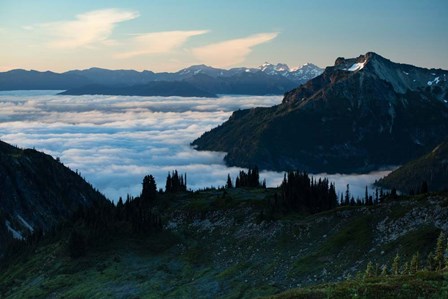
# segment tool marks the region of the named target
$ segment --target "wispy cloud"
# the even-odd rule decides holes
[[[244,61],[246,57],[252,50],[252,48],[260,44],[268,42],[277,37],[278,33],[261,33],[242,38],[229,40],[195,48],[192,50],[193,54],[196,58],[204,63],[218,67],[227,67],[235,65]]]
[[[208,32],[208,30],[195,30],[193,31],[176,31],[156,32],[150,33],[140,34],[132,38],[129,44],[130,50],[116,55],[117,58],[127,58],[144,55],[155,54],[168,53],[180,47],[191,37],[204,34]]]
[[[138,12],[129,10],[113,9],[105,9],[92,11],[77,15],[74,20],[46,23],[41,24],[34,26],[27,26],[23,29],[32,30],[43,30],[46,34],[50,36],[51,40],[48,45],[54,48],[73,48],[94,46],[98,44],[113,44],[113,40],[108,40],[116,24],[122,22],[134,19],[140,16]]]

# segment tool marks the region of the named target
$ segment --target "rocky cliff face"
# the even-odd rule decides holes
[[[50,156],[32,149],[22,150],[0,141],[0,255],[5,245],[11,238],[22,239],[28,234],[36,230],[46,231],[61,221],[67,219],[81,205],[89,205],[96,201],[107,200],[80,176]]]
[[[258,165],[263,168],[277,170],[300,169],[312,172],[365,172],[387,165],[401,164],[417,157],[440,143],[448,134],[448,72],[443,70],[426,69],[392,62],[374,53],[368,53],[357,58],[348,59],[338,58],[333,66],[326,68],[323,74],[311,80],[286,94],[282,104],[271,108],[254,109],[235,112],[227,122],[202,136],[192,143],[200,150],[224,151],[228,153],[225,159],[227,164],[242,166]]]

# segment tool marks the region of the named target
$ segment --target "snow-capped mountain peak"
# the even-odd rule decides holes
[[[301,66],[294,68],[290,68],[287,64],[281,63],[274,64],[266,62],[258,67],[259,70],[269,75],[280,75],[298,83],[303,83],[321,74],[324,70],[311,63],[307,63]]]
[[[299,67],[292,69],[285,63],[280,63],[274,64],[266,62],[256,68],[239,67],[230,69],[224,69],[216,68],[202,64],[200,65],[195,65],[185,68],[173,74],[177,78],[183,79],[200,74],[210,76],[215,78],[220,77],[229,77],[237,74],[246,73],[254,73],[261,72],[267,75],[274,76],[282,76],[296,83],[301,84],[321,74],[324,70],[311,63],[307,63]]]
[[[259,69],[263,72],[269,73],[274,72],[289,72],[290,70],[289,66],[286,64],[282,63],[278,63],[275,65],[268,62],[266,62],[259,66]]]

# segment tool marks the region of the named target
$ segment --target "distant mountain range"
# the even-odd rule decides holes
[[[336,59],[335,65],[326,68],[322,74],[286,94],[281,104],[270,108],[259,108],[234,112],[227,122],[204,134],[192,143],[198,150],[226,151],[225,161],[228,165],[245,167],[256,165],[264,169],[281,170],[299,169],[311,172],[366,172],[388,165],[399,165],[417,157],[432,149],[448,136],[448,72],[440,69],[426,69],[404,64],[395,63],[377,54],[370,52],[357,58],[346,59],[342,58]]]
[[[390,189],[395,188],[405,193],[420,192],[423,182],[426,182],[430,192],[439,191],[448,191],[448,141],[447,141],[440,144],[429,152],[415,160],[408,162],[377,182],[377,185]]]
[[[293,70],[284,64],[273,65],[266,63],[258,68],[235,68],[227,70],[215,68],[204,65],[195,65],[173,73],[155,73],[150,71],[120,70],[110,70],[98,68],[92,68],[85,70],[74,70],[62,73],[16,70],[0,73],[0,90],[66,90],[63,94],[77,95],[90,94],[161,96],[188,96],[213,97],[219,94],[238,94],[259,95],[282,94],[304,83],[320,74],[323,70],[312,64],[306,64]]]

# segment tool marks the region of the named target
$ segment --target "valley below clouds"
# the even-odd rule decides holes
[[[148,174],[154,174],[159,188],[164,188],[168,172],[176,169],[182,173],[186,171],[188,178],[188,187],[194,190],[205,187],[225,185],[227,174],[235,178],[240,169],[236,167],[226,167],[223,162],[224,153],[196,151],[188,145],[203,133],[224,122],[234,110],[279,104],[282,100],[282,96],[222,96],[216,99],[172,97],[80,96],[58,96],[56,91],[15,91],[11,92],[0,92],[0,140],[25,148],[34,148],[58,158],[67,166],[79,173],[110,199],[116,201],[120,196],[124,197],[128,194],[135,196],[140,194],[142,178]],[[390,171],[379,171],[363,175],[328,175],[327,177],[336,184],[338,194],[345,191],[345,185],[350,184],[351,193],[363,197],[365,186],[371,184],[375,180],[385,175]],[[283,178],[283,173],[262,171],[261,178],[266,178],[268,186],[278,186]]]

